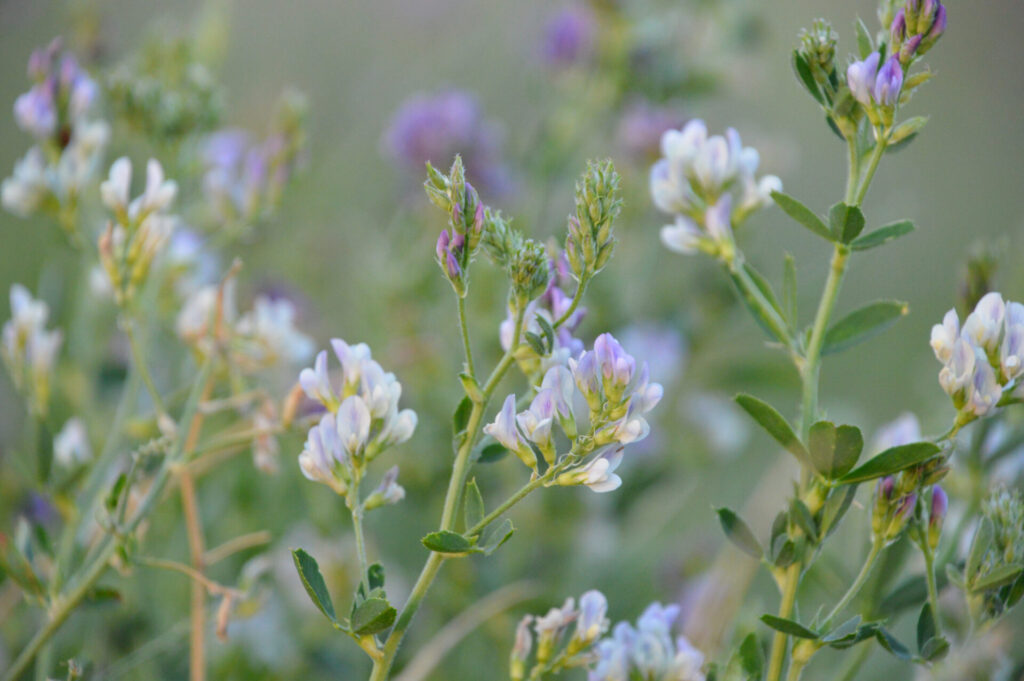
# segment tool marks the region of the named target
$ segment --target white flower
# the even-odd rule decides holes
[[[326,350],[322,350],[317,354],[312,368],[304,368],[299,375],[299,383],[307,396],[327,406],[336,403],[338,398],[331,385],[328,370],[328,358]]]
[[[1016,302],[1009,302],[1006,307],[1005,334],[1000,350],[1000,364],[1004,377],[1008,380],[1012,380],[1024,373],[1024,304]]]
[[[23,158],[16,162],[12,176],[5,179],[0,187],[0,201],[7,210],[20,217],[26,217],[37,211],[51,190],[47,180],[47,169],[44,153],[37,147],[31,147]]]
[[[300,468],[304,476],[309,480],[323,482],[329,485],[341,494],[345,492],[345,485],[339,482],[338,472],[339,466],[347,461],[336,427],[334,414],[325,414],[319,423],[309,430],[304,448],[298,458]]]
[[[108,179],[100,184],[100,194],[102,202],[112,211],[116,213],[126,212],[129,201],[132,166],[130,159],[126,157],[121,157],[112,164],[109,171]]]
[[[965,338],[958,338],[953,345],[951,356],[939,374],[939,382],[945,392],[955,399],[970,385],[975,373],[976,356],[974,347]]]
[[[591,590],[586,592],[580,597],[579,606],[579,616],[576,623],[576,627],[573,637],[574,642],[584,645],[588,645],[599,637],[607,630],[609,623],[606,617],[608,604],[606,598],[600,591]]]
[[[365,504],[366,511],[385,505],[391,505],[399,503],[405,496],[405,491],[403,487],[397,483],[399,468],[397,465],[387,471],[378,486],[367,498]]]
[[[955,309],[951,309],[944,315],[943,322],[932,327],[930,343],[938,360],[944,363],[949,362],[953,352],[953,347],[960,334],[959,319]]]
[[[80,464],[87,463],[92,457],[92,452],[83,422],[77,418],[72,418],[67,421],[54,439],[53,448],[54,460],[60,465],[67,468]]]
[[[978,416],[982,416],[995,406],[1002,396],[1002,389],[997,380],[994,370],[989,364],[985,355],[981,348],[975,348],[976,356],[976,367],[969,393],[966,408]]]
[[[1006,306],[1001,295],[995,292],[990,292],[981,298],[974,310],[966,319],[961,333],[989,354],[995,352],[1001,339],[1006,311]]]
[[[660,234],[661,239],[665,246],[677,252],[688,255],[696,254],[699,250],[700,243],[704,237],[703,233],[694,221],[681,215],[677,215],[675,224],[662,227]]]
[[[581,470],[578,484],[585,485],[595,492],[600,493],[609,492],[619,488],[622,482],[621,478],[614,473],[621,463],[623,456],[623,448],[619,448],[610,454],[604,454],[594,459]]]
[[[368,442],[371,422],[371,414],[363,398],[356,395],[348,397],[339,405],[336,416],[337,432],[343,446],[350,456],[361,455]]]
[[[262,365],[272,363],[278,358],[282,358],[291,363],[305,362],[314,350],[313,340],[295,328],[295,308],[291,301],[282,298],[274,299],[264,296],[258,296],[253,302],[253,310],[242,317],[237,324],[237,333],[250,338],[265,349],[264,355],[258,359]]]

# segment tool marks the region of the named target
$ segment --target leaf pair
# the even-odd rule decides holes
[[[336,628],[357,637],[369,636],[389,628],[396,620],[397,610],[387,602],[383,592],[384,574],[382,566],[374,564],[367,570],[367,583],[370,589],[369,593],[364,593],[361,583],[348,623],[343,623],[338,620],[331,597],[316,560],[303,549],[292,550],[294,562],[304,587],[313,603]]]
[[[860,237],[865,225],[865,218],[859,207],[840,202],[830,208],[827,222],[799,200],[785,193],[777,191],[772,193],[772,198],[779,207],[795,221],[823,239],[835,243],[847,244],[852,250],[859,251],[875,248],[914,231],[914,224],[907,220],[898,221],[883,226]]]

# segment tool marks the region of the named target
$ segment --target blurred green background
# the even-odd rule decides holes
[[[522,228],[539,237],[561,234],[572,203],[572,184],[586,159],[610,155],[623,173],[627,207],[617,228],[618,251],[590,294],[583,338],[641,323],[676,329],[689,351],[653,423],[652,442],[623,467],[625,486],[601,498],[582,490],[555,489],[530,499],[512,514],[520,531],[494,558],[451,562],[413,627],[405,652],[415,651],[451,616],[504,583],[529,579],[534,597],[472,633],[429,679],[500,678],[516,618],[597,586],[610,596],[613,619],[635,616],[647,601],[682,599],[722,543],[710,505],[742,505],[777,456],[765,438],[751,433],[725,400],[740,388],[795,406],[796,380],[731,296],[722,274],[708,263],[667,252],[657,240],[663,218],[649,208],[645,166],[623,158],[610,137],[606,112],[574,104],[536,54],[544,24],[560,4],[535,0],[505,3],[443,0],[357,2],[240,0],[227,7],[226,52],[215,74],[226,90],[226,121],[261,131],[280,90],[295,85],[310,101],[309,160],[272,221],[239,247],[247,289],[284,282],[307,300],[301,323],[322,347],[331,336],[366,342],[404,384],[403,402],[421,415],[416,437],[394,453],[409,498],[370,518],[371,550],[387,566],[394,600],[401,600],[426,554],[417,539],[435,527],[449,465],[448,424],[460,390],[455,377],[460,361],[451,293],[431,260],[440,222],[412,179],[393,169],[380,140],[394,111],[409,95],[452,86],[477,93],[488,117],[502,125],[505,157],[524,167],[545,151],[535,131],[557,109],[573,133],[567,159],[544,185],[525,177],[515,193],[496,201]],[[908,300],[911,314],[886,334],[825,363],[821,395],[829,415],[871,431],[908,409],[918,414],[927,433],[946,428],[953,412],[936,381],[938,367],[927,344],[928,330],[953,303],[965,258],[975,242],[995,243],[1002,258],[997,280],[1006,298],[1024,299],[1021,173],[1015,170],[1024,142],[1023,9],[1009,0],[971,4],[952,1],[948,34],[926,59],[937,75],[907,107],[932,119],[915,144],[886,158],[864,206],[870,226],[908,217],[919,225],[912,237],[856,258],[840,299],[838,315],[876,297]],[[331,630],[304,601],[285,549],[301,544],[337,568],[332,578],[338,600],[351,573],[351,531],[344,508],[323,486],[306,484],[294,463],[301,441],[284,439],[280,474],[268,478],[241,456],[202,481],[200,491],[211,545],[241,532],[271,529],[273,578],[261,612],[233,623],[229,644],[211,644],[216,678],[362,678],[362,653]],[[703,117],[715,132],[734,125],[761,154],[763,170],[781,176],[787,191],[821,211],[842,196],[846,153],[791,75],[789,55],[799,30],[817,16],[828,17],[841,35],[840,55],[850,50],[854,16],[875,24],[871,2],[776,0],[770,3],[723,3],[746,18],[738,35],[678,35],[679,58],[711,67],[722,79],[713,93],[680,104],[681,117]],[[119,606],[100,605],[75,618],[59,640],[58,652],[90,659],[99,679],[184,678],[188,585],[180,576],[136,570]],[[42,1],[0,0],[0,104],[25,91],[24,65],[30,50],[67,31],[81,5]],[[808,320],[827,266],[828,250],[771,208],[744,227],[742,246],[756,266],[778,282],[785,250],[794,254],[800,268],[802,317]],[[200,2],[98,2],[103,58],[116,63],[151,33],[187,31],[204,9]],[[52,225],[0,213],[0,291],[19,281],[36,289],[61,241]],[[470,299],[473,338],[481,358],[494,362],[504,293],[498,275],[482,266]],[[160,555],[186,556],[176,501],[169,501],[153,523]],[[527,478],[519,464],[508,459],[476,473],[485,494],[496,500]],[[6,382],[0,383],[0,458],[10,454],[23,417]],[[0,169],[7,173],[29,144],[10,119],[0,127]],[[777,598],[763,575],[744,609],[745,627]],[[838,540],[860,553],[863,509]],[[23,606],[0,631],[22,637],[31,617]],[[701,428],[700,403],[721,416],[710,435]],[[229,582],[241,567],[241,559],[218,566],[216,577]],[[727,60],[716,65],[716,38],[730,41]],[[837,559],[828,564],[845,575],[860,561]],[[8,495],[0,509],[13,515],[21,499]],[[809,675],[827,679],[826,662],[818,661]],[[766,531],[771,515],[765,513],[754,529]]]

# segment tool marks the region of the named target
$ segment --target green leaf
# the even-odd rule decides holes
[[[833,239],[847,244],[851,242],[858,236],[865,226],[865,218],[859,207],[850,205],[840,202],[832,206],[829,212],[829,225]]]
[[[942,636],[933,638],[926,642],[920,652],[922,658],[930,662],[938,661],[944,657],[948,652],[950,648],[949,641]]]
[[[896,657],[902,660],[909,660],[911,657],[909,650],[889,632],[883,627],[878,627],[874,633],[876,638],[881,646]]]
[[[816,640],[820,637],[818,634],[795,621],[788,619],[779,617],[769,614],[765,614],[761,616],[760,620],[773,629],[795,637]]]
[[[1010,588],[1004,601],[1005,607],[1008,609],[1016,605],[1024,595],[1024,573],[1022,573]]]
[[[763,309],[764,305],[756,296],[755,292],[751,290],[745,280],[736,273],[731,273],[733,280],[736,285],[742,300],[754,318],[766,333],[776,340],[785,343],[787,338],[787,329],[779,325],[772,317],[768,310]],[[778,317],[784,318],[776,296],[769,283],[758,271],[745,262],[742,268],[761,295]]]
[[[856,24],[856,34],[859,56],[861,60],[866,59],[874,50],[873,41],[867,28],[862,20],[858,18]]]
[[[790,425],[782,415],[768,404],[749,394],[740,394],[734,400],[781,445],[796,456],[801,462],[809,463],[809,455],[804,446],[798,439]]]
[[[749,527],[743,519],[730,509],[723,507],[716,510],[723,530],[727,538],[738,548],[755,559],[760,559],[763,555],[763,550]]]
[[[532,332],[524,332],[524,338],[537,355],[543,356],[547,354],[542,338],[538,335]]]
[[[850,245],[852,250],[857,251],[861,251],[871,249],[882,245],[912,232],[915,228],[914,223],[908,220],[904,220],[891,223],[874,230],[854,240]]]
[[[970,586],[970,591],[974,593],[978,593],[1002,587],[1015,581],[1024,571],[1024,565],[1017,563],[996,566],[986,575],[974,581]]]
[[[973,582],[994,538],[994,527],[989,517],[983,517],[979,523],[971,544],[966,563],[964,574],[969,581],[969,586],[973,587]]]
[[[486,444],[483,443],[477,448],[476,461],[483,464],[494,463],[504,458],[509,452],[504,446],[496,442],[490,442]]]
[[[547,347],[553,348],[555,343],[555,332],[552,326],[543,315],[536,315],[535,320],[541,328],[547,343]]]
[[[855,615],[854,617],[836,627],[821,637],[821,641],[825,643],[832,643],[849,638],[853,638],[860,626],[861,618],[859,615]]]
[[[482,496],[474,478],[466,482],[464,497],[464,519],[465,527],[467,531],[478,523],[484,516],[484,503]]]
[[[847,484],[863,482],[895,473],[933,457],[941,451],[938,446],[930,442],[919,442],[893,447],[884,451],[849,473],[839,479],[840,483]]]
[[[773,191],[771,195],[776,204],[788,215],[794,220],[819,236],[829,241],[835,241],[836,239],[824,222],[809,208],[794,197],[778,191]]]
[[[353,613],[350,622],[352,633],[358,636],[368,636],[384,630],[393,625],[398,612],[384,598],[369,598],[360,604]]]
[[[863,438],[858,428],[844,424],[836,428],[831,422],[821,421],[811,426],[808,439],[808,448],[811,460],[816,470],[827,479],[837,479],[849,472],[854,466],[859,458],[863,448]]]
[[[825,539],[837,528],[842,518],[849,509],[856,494],[856,485],[846,485],[832,491],[827,498],[822,510],[820,525],[820,531]]]
[[[813,76],[809,65],[804,57],[800,54],[798,50],[793,50],[791,63],[795,74],[800,82],[808,93],[817,101],[824,106],[825,102],[824,98]]]
[[[515,530],[512,521],[506,518],[500,523],[490,525],[482,534],[478,550],[482,551],[485,555],[489,555],[506,542],[511,537]]]
[[[792,564],[796,559],[796,546],[793,541],[783,536],[779,536],[776,541],[781,543],[774,552],[773,564],[779,568],[785,568]],[[772,549],[776,549],[775,544]]]
[[[928,122],[928,117],[924,116],[916,116],[902,122],[894,128],[890,134],[888,151],[894,149],[898,150],[913,139]]]
[[[383,588],[385,583],[385,574],[384,567],[379,563],[372,563],[367,570],[367,582],[371,590]]]
[[[925,603],[919,615],[916,628],[916,633],[917,647],[920,654],[923,650],[925,645],[935,637],[936,632],[930,604]]]
[[[786,253],[784,263],[784,274],[782,296],[782,304],[785,318],[789,321],[791,328],[795,328],[798,323],[798,297],[797,276],[795,260],[791,254]]]
[[[479,403],[483,402],[483,394],[479,385],[475,378],[464,372],[459,374],[459,377],[467,397],[468,397],[473,401]]]
[[[460,534],[446,530],[431,532],[420,541],[426,548],[437,553],[453,555],[463,555],[469,552],[474,548],[474,544],[468,539]]]
[[[304,550],[300,548],[292,551],[293,559],[301,580],[306,591],[316,607],[334,624],[338,626],[338,621],[330,595],[320,571],[316,560]]]
[[[459,403],[453,415],[453,435],[456,440],[460,440],[467,427],[470,416],[473,406],[473,402],[467,395]]]
[[[790,505],[790,511],[789,516],[795,525],[797,525],[811,541],[813,543],[817,543],[819,534],[817,526],[810,511],[804,502],[797,498],[793,498]]]
[[[837,322],[826,332],[821,355],[827,355],[849,348],[874,336],[890,327],[900,318],[908,313],[908,305],[904,302],[891,300],[874,302],[851,313]]]
[[[756,633],[752,633],[744,638],[739,648],[739,658],[741,666],[749,679],[761,679],[764,673],[765,659],[764,652],[759,639]]]

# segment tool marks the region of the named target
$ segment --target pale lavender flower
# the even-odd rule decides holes
[[[1005,334],[1000,350],[1000,366],[1005,379],[1012,380],[1024,373],[1024,305],[1016,302],[1011,302],[1006,305]]]
[[[599,455],[582,467],[560,474],[557,479],[557,484],[569,486],[576,485],[585,485],[595,492],[600,493],[614,491],[622,485],[622,478],[614,473],[621,463],[623,456],[623,449],[620,447],[611,452]]]
[[[563,9],[554,15],[545,26],[542,47],[542,56],[551,67],[563,68],[577,65],[591,59],[597,36],[597,21],[591,9],[583,4],[577,4]]]
[[[964,391],[967,390],[974,378],[977,360],[975,349],[968,340],[961,337],[955,341],[950,358],[939,374],[939,382],[945,392],[953,398],[955,403],[965,401]]]
[[[31,147],[23,158],[15,163],[12,176],[4,179],[0,189],[0,200],[5,209],[20,217],[27,217],[39,209],[50,191],[47,166],[45,156],[39,147]]]
[[[53,451],[54,461],[60,465],[67,468],[87,463],[92,457],[92,451],[84,424],[78,417],[69,419],[55,437],[53,444]]]
[[[510,179],[501,157],[501,138],[498,126],[485,118],[477,98],[469,93],[457,90],[447,90],[432,95],[418,94],[405,101],[395,113],[384,136],[383,143],[387,154],[399,167],[418,177],[428,160],[434,165],[446,167],[457,154],[461,154],[467,173],[486,194],[499,196],[509,193]]]
[[[896,105],[898,101],[903,82],[903,73],[898,56],[893,54],[879,70],[876,79],[872,93],[874,101],[881,106],[892,107]]]
[[[703,672],[704,656],[684,636],[672,640],[671,629],[680,611],[677,605],[663,606],[655,602],[639,617],[635,628],[624,621],[615,626],[612,637],[602,640],[596,648],[597,654],[588,676],[588,681],[627,681],[633,678],[650,679],[654,681],[704,681],[705,676]]]
[[[403,487],[397,483],[399,468],[396,464],[386,472],[377,488],[368,496],[364,504],[365,510],[371,510],[380,506],[397,504],[405,498],[405,491]]]
[[[930,544],[933,549],[937,546],[941,531],[948,509],[948,496],[941,486],[935,485],[932,489],[928,521],[928,539]]]
[[[960,335],[959,319],[955,309],[951,309],[944,315],[943,322],[932,327],[930,343],[938,360],[944,363],[949,361],[953,353],[954,344]]]
[[[976,357],[975,366],[975,371],[967,399],[966,409],[978,416],[982,416],[995,407],[1002,395],[1002,388],[998,381],[992,366],[988,362],[981,348],[975,348]]]
[[[300,468],[304,476],[311,481],[324,482],[343,495],[348,486],[343,481],[341,471],[349,459],[340,439],[333,414],[324,414],[319,423],[309,430],[304,448],[298,458]]]
[[[594,342],[594,352],[597,363],[597,368],[601,375],[604,392],[608,400],[619,401],[633,377],[636,366],[635,359],[624,350],[619,342],[610,333],[603,333]]]
[[[496,416],[494,422],[485,425],[483,429],[484,433],[491,436],[500,444],[517,455],[525,463],[532,468],[536,466],[535,456],[519,431],[517,424],[516,405],[516,398],[514,394],[510,394],[506,399],[502,408]]]
[[[974,311],[970,313],[964,322],[962,334],[974,344],[982,348],[986,353],[991,354],[997,351],[1002,335],[1006,313],[1006,305],[1001,295],[996,292],[990,292],[981,298],[975,307]]]
[[[369,440],[371,421],[372,417],[365,401],[359,395],[353,395],[344,399],[338,407],[336,415],[336,427],[338,436],[342,445],[351,457],[361,456]]]
[[[44,140],[53,136],[56,131],[58,114],[54,97],[53,89],[46,83],[41,83],[36,85],[16,99],[14,106],[14,113],[16,121],[22,129],[38,139]]]
[[[255,298],[252,311],[242,316],[235,328],[235,332],[245,338],[250,346],[247,356],[248,361],[260,367],[271,366],[280,359],[293,364],[307,361],[315,348],[312,339],[297,329],[295,325],[296,312],[293,303],[285,298],[273,299],[262,295]]]
[[[704,234],[694,221],[681,215],[677,215],[675,224],[665,226],[661,228],[660,237],[665,246],[672,250],[685,255],[692,255],[698,253]]]
[[[865,107],[870,107],[872,103],[872,96],[875,86],[880,58],[879,52],[873,52],[863,60],[851,63],[846,72],[847,83],[855,99]]]
[[[580,647],[584,647],[593,642],[607,630],[609,623],[606,617],[608,605],[607,599],[600,591],[590,590],[581,595],[579,602],[579,613],[573,638],[574,643]]]
[[[516,415],[516,423],[526,438],[536,444],[549,463],[554,462],[555,452],[552,429],[553,423],[556,416],[556,404],[557,396],[554,390],[546,389],[540,391],[534,398],[527,410]]]

